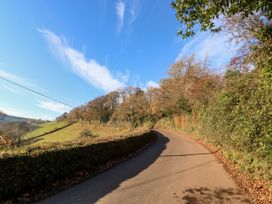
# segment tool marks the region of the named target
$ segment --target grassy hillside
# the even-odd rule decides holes
[[[56,122],[58,121],[52,121],[54,122],[50,122],[42,124],[39,125],[39,128],[36,129],[23,135],[23,139],[28,139],[36,137],[41,135],[52,131],[62,127],[68,124],[68,122],[64,121]]]
[[[53,143],[61,143],[75,140],[80,139],[84,139],[83,132],[88,132],[94,138],[98,138],[113,137],[127,134],[127,133],[131,132],[129,127],[122,127],[121,129],[116,126],[111,125],[95,124],[91,124],[87,122],[78,122],[71,125],[67,127],[68,123],[66,122],[51,122],[43,124],[39,128],[31,132],[26,133],[23,137],[24,145],[25,146],[29,145],[34,146]],[[45,133],[51,132],[62,127],[66,127],[65,128],[59,130],[55,132],[47,134]],[[134,130],[138,131],[139,129]],[[84,136],[87,137],[89,136]]]

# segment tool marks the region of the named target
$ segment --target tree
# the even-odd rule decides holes
[[[124,102],[128,97],[134,94],[138,91],[142,89],[139,89],[141,88],[130,86],[123,88],[116,91],[120,94],[119,95],[120,102]]]
[[[184,90],[183,81],[178,78],[169,78],[161,81],[161,84],[160,93],[156,95],[154,104],[155,102],[157,109],[158,113],[162,116],[171,116],[176,113],[179,114],[182,112],[191,112],[191,106],[186,99],[184,94]]]
[[[194,27],[199,24],[201,31],[208,31],[217,32],[221,31],[221,26],[215,25],[215,19],[219,19],[222,15],[227,17],[231,17],[239,13],[243,17],[245,18],[255,13],[263,13],[266,18],[270,20],[272,19],[272,0],[242,0],[238,1],[234,0],[176,0],[172,2],[172,6],[176,11],[176,16],[177,20],[186,26],[185,30],[179,30],[178,34],[185,38],[195,35]]]
[[[162,102],[160,106],[165,108],[165,114],[169,115],[176,114],[181,114],[182,112],[189,113],[198,110],[202,107],[207,105],[209,99],[218,88],[219,84],[220,77],[212,73],[208,68],[206,61],[199,61],[195,59],[194,55],[183,58],[179,60],[171,66],[168,72],[169,78],[162,81],[161,86],[161,92],[160,97]]]
[[[67,119],[68,113],[66,112],[62,114],[56,118],[56,121],[63,121]]]
[[[107,119],[105,115],[106,115],[105,111],[106,111],[104,106],[105,96],[100,96],[91,101],[86,105],[85,114],[85,119],[86,119],[91,122],[92,121],[106,122]]]
[[[150,108],[149,103],[145,95],[145,92],[139,89],[137,89],[137,91],[133,94],[132,94],[121,104],[119,108],[116,112],[114,116],[116,121],[117,120],[126,121],[130,122],[131,126],[134,128],[142,124],[145,120],[149,119],[150,115]]]
[[[106,95],[98,97],[91,101],[85,106],[84,111],[83,118],[88,121],[99,121],[101,124],[102,122],[104,123],[108,122],[115,111],[119,105],[119,100],[120,96],[118,91],[114,91],[112,92],[111,92]]]

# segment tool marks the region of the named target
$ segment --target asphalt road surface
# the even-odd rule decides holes
[[[168,204],[177,203],[200,204],[251,203],[250,201],[237,186],[231,176],[226,172],[221,163],[219,163],[213,154],[194,141],[179,134],[171,132],[161,131],[157,133],[159,139],[150,147],[129,160],[124,162],[113,168],[71,188],[40,201],[39,203],[70,204],[75,203],[126,204],[158,204],[163,203]]]

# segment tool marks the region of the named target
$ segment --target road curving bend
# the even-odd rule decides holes
[[[190,138],[185,137],[180,134],[166,131],[157,131],[158,141],[150,147],[129,160],[122,163],[117,166],[69,189],[56,194],[39,202],[43,204],[51,203],[66,204],[78,203],[121,204],[158,204],[163,203],[168,204],[177,203],[200,204],[251,203],[250,199],[239,189],[232,178],[218,161],[213,154]]]

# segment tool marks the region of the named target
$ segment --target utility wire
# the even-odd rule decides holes
[[[11,80],[4,77],[0,75],[0,79],[1,79],[12,84],[27,90],[31,92],[41,96],[48,99],[59,103],[71,108],[75,108],[73,106],[63,102],[59,100],[52,97],[51,97],[39,92],[25,86]]]

